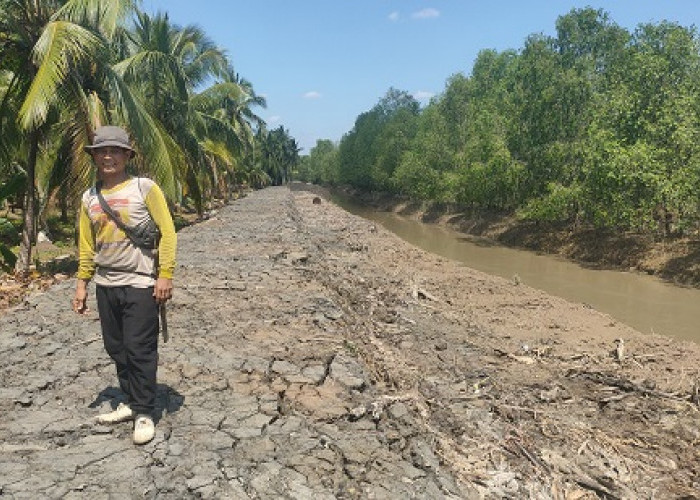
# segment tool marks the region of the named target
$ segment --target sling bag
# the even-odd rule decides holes
[[[126,226],[121,220],[118,214],[113,211],[104,198],[101,193],[102,182],[96,183],[96,193],[100,204],[104,213],[106,213],[127,236],[132,243],[137,247],[145,249],[157,249],[160,236],[160,231],[156,224],[150,216],[144,221],[132,227]]]

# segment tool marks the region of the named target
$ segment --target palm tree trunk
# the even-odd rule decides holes
[[[26,274],[29,272],[31,263],[32,249],[35,239],[35,172],[39,146],[39,129],[34,129],[30,134],[29,140],[30,144],[29,156],[27,163],[27,186],[24,204],[24,224],[17,263],[16,261],[15,271],[19,273]]]
[[[59,187],[58,200],[61,213],[61,222],[68,222],[68,197],[69,195],[67,186],[67,182],[63,181]]]

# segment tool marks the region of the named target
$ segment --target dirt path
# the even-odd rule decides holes
[[[422,252],[382,229],[326,202],[313,203],[314,194],[272,187],[250,195],[219,211],[214,218],[179,232],[177,290],[168,316],[172,340],[161,348],[157,437],[143,448],[131,445],[129,423],[109,428],[92,424],[92,417],[119,398],[111,365],[102,348],[96,315],[81,319],[69,310],[74,280],[60,284],[0,317],[0,495],[4,498],[463,498],[700,498],[699,346],[638,333],[593,310]],[[613,356],[620,344],[621,358]]]

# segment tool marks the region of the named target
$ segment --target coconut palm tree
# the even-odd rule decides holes
[[[265,122],[260,116],[256,114],[253,108],[258,107],[265,109],[267,106],[266,99],[262,96],[257,95],[251,82],[243,78],[230,67],[220,84],[225,85],[233,85],[237,95],[233,95],[234,98],[226,101],[224,109],[228,118],[234,125],[239,136],[243,142],[250,146],[255,145],[254,136],[255,131],[265,126]]]
[[[58,6],[58,2],[47,1],[42,3],[18,0],[1,0],[0,5],[0,60],[5,82],[2,105],[0,109],[0,132],[4,138],[2,150],[0,154],[6,171],[12,162],[20,165],[27,175],[27,184],[24,197],[24,228],[22,236],[22,247],[29,250],[21,252],[18,267],[23,270],[28,270],[32,243],[34,239],[34,221],[35,199],[33,185],[34,173],[42,129],[34,126],[24,138],[16,126],[17,103],[21,102],[37,72],[37,65],[32,62],[32,50],[39,40],[44,27]]]
[[[168,193],[174,192],[170,174],[184,163],[184,159],[160,125],[147,111],[138,94],[134,93],[111,65],[115,63],[111,49],[127,18],[135,10],[136,0],[115,0],[108,2],[93,0],[46,1],[20,0],[0,0],[2,7],[2,39],[11,41],[0,49],[11,56],[16,65],[12,69],[16,83],[12,86],[13,99],[22,103],[18,113],[19,123],[27,138],[22,141],[26,146],[25,160],[28,184],[24,213],[25,223],[17,269],[26,272],[29,268],[35,229],[35,191],[36,167],[41,155],[58,158],[57,151],[70,148],[71,176],[76,192],[88,185],[93,175],[89,158],[81,151],[90,141],[94,128],[102,123],[117,122],[130,129],[143,156]]]
[[[192,26],[181,28],[171,24],[166,13],[153,16],[140,12],[136,16],[135,26],[129,37],[129,56],[114,67],[118,73],[143,96],[144,101],[148,103],[148,109],[179,146],[186,159],[183,170],[176,172],[177,180],[183,192],[192,197],[199,212],[203,210],[203,190],[207,173],[211,164],[202,145],[202,140],[211,135],[228,135],[230,139],[235,139],[234,131],[215,117],[200,112],[192,104],[196,89],[209,80],[224,73],[229,64],[224,52],[216,47],[199,28]]]
[[[94,173],[90,159],[83,151],[97,126],[109,123],[120,124],[130,131],[138,153],[135,162],[137,170],[153,176],[172,202],[189,193],[201,213],[204,195],[210,192],[227,193],[243,154],[252,148],[253,131],[265,124],[250,108],[266,103],[252,90],[252,85],[234,73],[224,52],[217,48],[198,27],[174,27],[162,13],[152,17],[137,10],[138,0],[0,0],[0,135],[0,176],[11,168],[26,171],[25,223],[17,270],[28,271],[36,227],[35,198],[38,191],[43,205],[58,187],[73,199],[92,182]],[[212,90],[197,91],[211,80],[217,82]],[[129,30],[124,23],[134,16],[134,27]]]
[[[299,154],[300,149],[295,140],[282,125],[263,136],[262,147],[263,165],[272,180],[272,184],[277,185],[282,185],[287,183],[291,178],[291,173],[299,160]]]
[[[226,197],[237,177],[234,169],[243,163],[243,158],[251,153],[255,146],[255,131],[264,126],[264,121],[252,110],[253,106],[266,107],[265,99],[256,95],[251,84],[241,79],[230,69],[216,83],[192,97],[192,108],[209,122],[210,138],[207,147],[207,155],[211,165],[219,167],[224,176],[219,175],[219,193]],[[211,139],[218,138],[218,145],[215,149]]]

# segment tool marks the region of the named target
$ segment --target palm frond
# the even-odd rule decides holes
[[[68,0],[52,17],[53,20],[68,20],[80,24],[88,26],[94,26],[109,39],[112,38],[119,27],[129,15],[135,12],[140,2],[139,0]]]
[[[114,102],[119,119],[131,132],[141,156],[138,161],[142,162],[144,169],[152,175],[162,188],[167,198],[175,202],[179,195],[178,187],[186,174],[188,166],[182,149],[179,144],[172,139],[160,122],[151,116],[140,99],[119,76],[116,72],[108,71],[107,76],[111,83],[114,90]]]
[[[205,124],[208,137],[218,140],[223,143],[235,154],[240,154],[245,146],[234,125],[211,115],[195,112],[194,114]]]
[[[15,143],[19,140],[20,132],[17,127],[16,116],[16,96],[16,91],[19,86],[20,79],[18,74],[7,74],[3,75],[10,78],[0,91],[2,99],[0,101],[0,135],[3,139],[0,143],[0,174],[3,169],[3,164],[8,164],[11,158],[10,145]]]
[[[196,88],[203,83],[211,76],[223,76],[229,65],[225,50],[216,46],[199,27],[190,25],[178,30],[173,40],[172,53],[178,57],[186,73],[190,89]]]
[[[68,196],[74,200],[79,199],[80,195],[95,179],[95,170],[90,156],[84,152],[84,147],[91,143],[92,132],[97,126],[107,123],[107,114],[104,103],[100,99],[96,92],[86,94],[77,81],[71,87],[74,94],[64,109],[61,122],[57,125],[57,129],[63,129],[64,138],[70,143],[71,160],[70,173],[68,177]]]
[[[104,46],[102,40],[87,29],[72,23],[64,21],[52,21],[46,27],[34,48],[34,55],[39,67],[19,112],[19,117],[22,127],[26,129],[32,129],[42,124],[46,119],[50,106],[55,102],[59,86],[64,82],[72,64],[83,60],[100,51]]]
[[[249,96],[241,86],[234,82],[225,81],[223,82],[218,82],[192,97],[192,102],[193,106],[204,107],[211,109],[222,107],[226,107],[227,104],[234,105],[237,103],[246,101]]]
[[[186,80],[180,69],[178,62],[171,55],[158,51],[148,51],[144,52],[140,52],[120,62],[113,66],[115,72],[130,81],[137,81],[145,75],[155,75],[161,85],[168,81],[173,84],[179,98],[186,100],[188,95]]]
[[[233,166],[236,162],[235,158],[227,144],[222,142],[209,139],[206,139],[201,145],[203,150],[207,156],[214,158],[216,162],[228,168]]]

